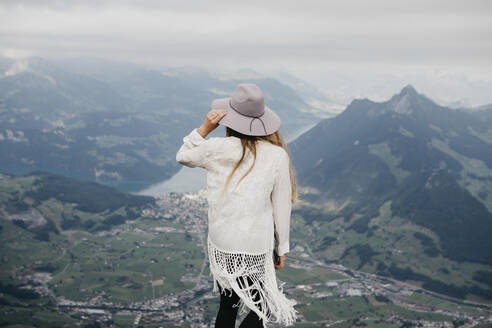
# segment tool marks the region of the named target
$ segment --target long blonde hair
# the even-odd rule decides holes
[[[239,167],[245,156],[246,148],[248,148],[254,157],[253,163],[246,173],[240,178],[235,187],[239,184],[242,180],[254,167],[256,160],[256,148],[257,142],[264,141],[268,142],[274,145],[282,147],[289,155],[289,168],[292,194],[291,199],[292,203],[297,202],[298,198],[297,191],[297,183],[289,150],[279,130],[269,135],[263,136],[252,136],[243,134],[228,127],[226,127],[226,136],[234,136],[240,138],[242,145],[242,155],[229,175],[222,191],[221,197],[226,189],[235,171]]]

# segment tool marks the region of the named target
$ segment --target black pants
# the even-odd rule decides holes
[[[226,296],[222,292],[222,287],[218,283],[219,290],[221,291],[220,298],[220,305],[215,324],[215,328],[234,328],[235,326],[236,319],[239,308],[232,305],[236,304],[240,298],[232,289],[232,295],[229,296],[230,292],[225,290]],[[241,323],[239,327],[242,328],[263,328],[263,320],[253,311],[251,310]],[[255,288],[251,291],[255,301],[259,301],[259,293]],[[248,285],[252,284],[251,278],[247,277]],[[259,308],[261,312],[261,305],[257,304],[258,310]],[[239,279],[243,279],[244,282],[244,278],[236,278]]]

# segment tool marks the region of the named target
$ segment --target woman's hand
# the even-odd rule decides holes
[[[207,114],[202,125],[197,129],[197,132],[204,138],[219,125],[218,123],[222,118],[222,117],[226,115],[227,111],[223,109],[211,109]]]
[[[274,265],[276,270],[282,269],[284,266],[286,259],[286,257],[287,256],[283,255],[279,257],[279,261],[278,263],[274,261]]]

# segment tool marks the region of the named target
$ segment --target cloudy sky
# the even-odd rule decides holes
[[[66,1],[44,1],[0,0],[0,56],[19,58],[34,55],[46,57],[69,56],[96,56],[127,60],[150,65],[177,66],[192,65],[215,69],[251,68],[261,71],[285,69],[307,80],[323,90],[332,90],[333,85],[347,80],[384,83],[395,78],[426,86],[444,80],[461,86],[465,83],[484,83],[492,79],[492,1],[488,0],[400,0],[343,0],[221,1],[126,1],[122,0]],[[474,93],[464,94],[457,98],[475,97]],[[489,101],[483,94],[476,103]]]

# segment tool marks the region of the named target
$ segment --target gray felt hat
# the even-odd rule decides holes
[[[221,98],[213,100],[211,107],[213,109],[225,109],[227,112],[218,123],[246,135],[261,136],[272,134],[280,128],[281,120],[279,116],[264,104],[264,96],[258,85],[251,83],[244,83],[237,86],[232,96],[228,98]]]

